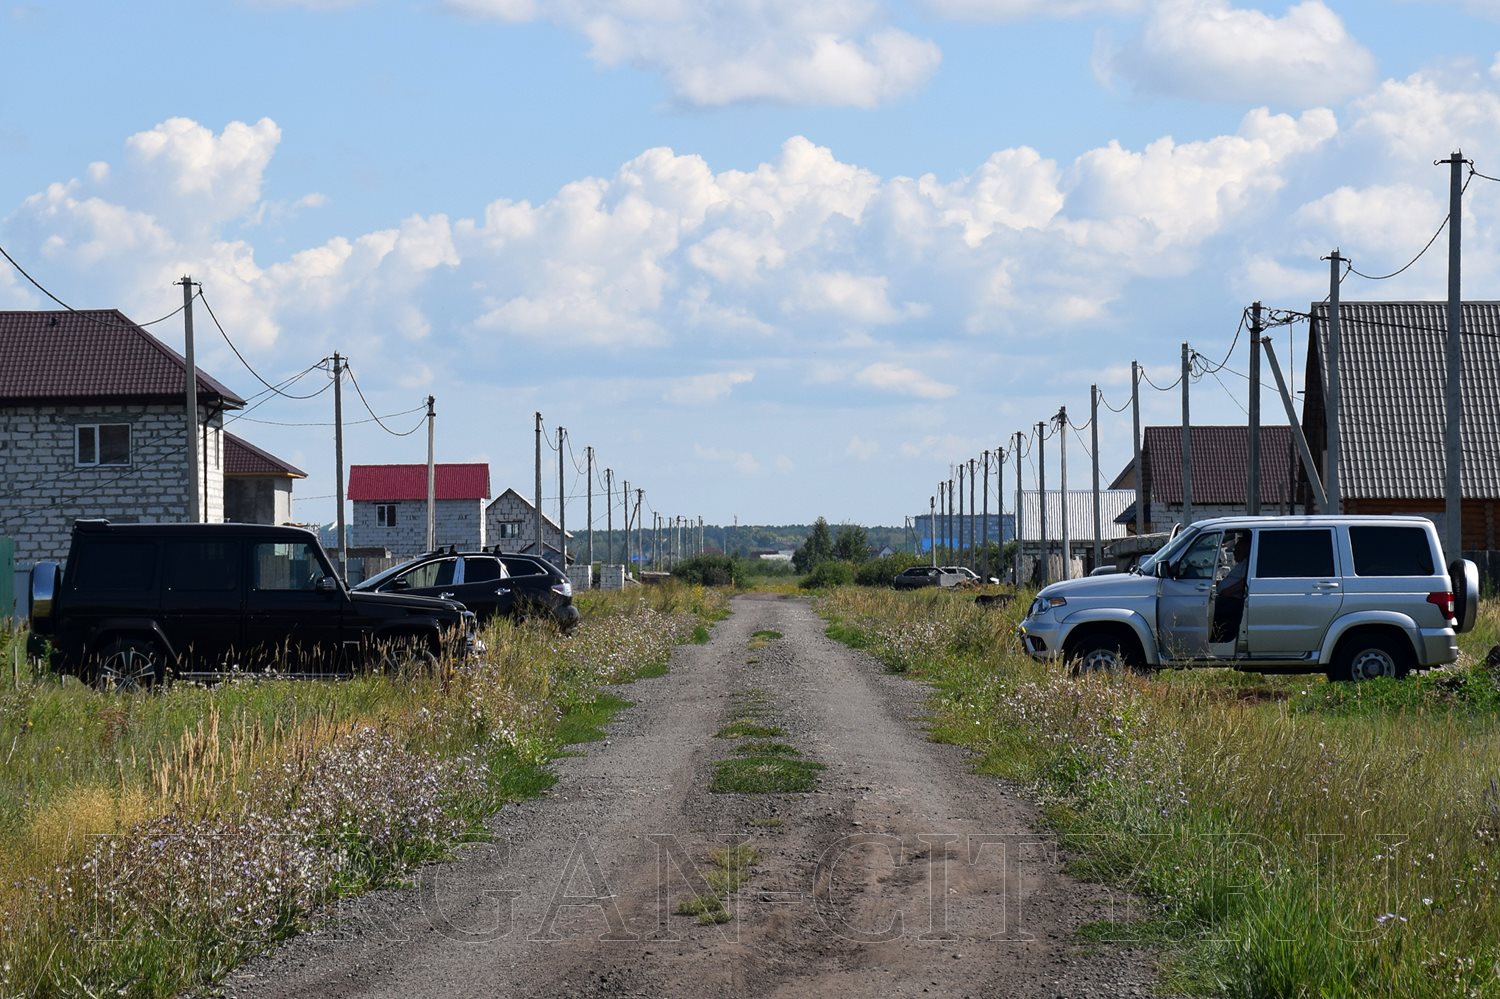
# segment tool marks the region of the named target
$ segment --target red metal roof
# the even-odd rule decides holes
[[[292,478],[306,478],[306,473],[256,446],[226,431],[224,435],[224,474],[234,476],[272,476]]]
[[[427,500],[427,465],[423,464],[350,465],[348,497],[351,501],[388,501]],[[435,464],[435,500],[480,500],[489,496],[489,472],[487,464],[481,463]]]
[[[0,311],[0,403],[111,400],[174,401],[183,398],[186,363],[182,356],[115,309],[94,310]],[[227,408],[242,408],[246,401],[200,369],[197,374],[199,401],[212,404],[222,400]]]

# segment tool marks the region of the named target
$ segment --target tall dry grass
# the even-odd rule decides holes
[[[1024,602],[1003,613],[979,608],[960,596],[843,591],[822,602],[834,634],[862,644],[890,665],[936,684],[936,737],[974,747],[980,769],[1021,782],[1037,794],[1073,852],[1076,871],[1133,889],[1147,904],[1121,924],[1090,928],[1094,938],[1156,941],[1165,948],[1170,986],[1203,995],[1449,996],[1500,995],[1500,684],[1482,659],[1500,628],[1500,613],[1488,603],[1458,665],[1404,680],[1340,686],[1314,676],[1269,678],[1210,669],[1157,676],[1072,676],[1060,666],[1034,663],[1018,652],[1012,633]]]

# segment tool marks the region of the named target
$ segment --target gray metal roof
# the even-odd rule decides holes
[[[1344,498],[1436,499],[1443,498],[1447,307],[1445,302],[1342,302],[1340,309],[1340,484]],[[1464,302],[1462,309],[1463,496],[1470,498],[1500,498],[1500,302]],[[1324,382],[1327,369],[1327,304],[1314,305],[1308,360],[1307,396],[1302,419],[1316,453],[1321,453],[1324,422]]]
[[[1092,489],[1068,490],[1068,513],[1070,542],[1091,540],[1094,536]],[[1135,490],[1101,490],[1102,536],[1105,541],[1127,536],[1126,525],[1115,523],[1115,519],[1134,502]],[[1040,541],[1040,517],[1041,507],[1040,494],[1035,489],[1022,492],[1021,519],[1018,538],[1022,541]],[[1049,541],[1060,541],[1062,534],[1062,492],[1058,490],[1047,490],[1047,529]]]

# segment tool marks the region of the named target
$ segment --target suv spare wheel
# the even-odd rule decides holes
[[[59,567],[56,561],[41,561],[36,563],[31,572],[29,594],[29,616],[33,622],[43,621],[51,617],[58,586]]]
[[[1454,598],[1454,609],[1457,633],[1466,633],[1472,630],[1475,624],[1479,599],[1479,579],[1477,565],[1472,561],[1465,559],[1458,559],[1449,565],[1449,572]]]

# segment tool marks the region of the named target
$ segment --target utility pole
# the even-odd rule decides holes
[[[946,483],[941,480],[938,485],[938,517],[943,520],[943,540],[946,541]],[[942,558],[937,561],[944,561]]]
[[[193,523],[203,523],[203,497],[200,491],[198,406],[192,304],[194,282],[185,274],[178,283],[183,287],[185,351],[185,396],[187,452],[186,483],[188,520]]]
[[[957,562],[956,550],[954,546],[955,540],[955,505],[954,480],[951,476],[948,481],[948,513],[946,547],[947,555],[945,561],[951,564]],[[952,474],[952,469],[950,465],[950,477]]]
[[[1261,470],[1260,466],[1261,440],[1261,366],[1260,341],[1264,331],[1262,320],[1262,302],[1256,301],[1251,306],[1250,331],[1249,403],[1248,412],[1249,426],[1247,488],[1247,513],[1253,517],[1261,514]]]
[[[935,568],[938,564],[936,540],[936,521],[937,517],[936,496],[929,496],[929,523],[930,545],[931,566]]]
[[[961,460],[958,465],[958,514],[957,518],[958,538],[958,554],[955,562],[962,565],[965,561],[965,537],[964,488],[965,466]]]
[[[644,570],[646,554],[644,545],[643,526],[641,512],[644,490],[638,487],[636,492],[635,519],[637,538],[637,546],[641,564]]]
[[[1094,383],[1091,387],[1091,415],[1090,419],[1091,433],[1093,522],[1094,528],[1093,567],[1097,569],[1103,564],[1101,493],[1098,429],[1099,419],[1098,411],[1100,395],[1098,386]]]
[[[543,528],[542,463],[542,414],[536,411],[535,416],[535,500],[534,511],[536,556],[545,559]]]
[[[981,574],[986,581],[990,575],[989,568],[988,531],[990,468],[990,452],[987,448],[982,454],[983,486],[982,494],[983,506],[980,527],[981,540],[980,545],[980,558]]]
[[[1328,258],[1330,266],[1330,284],[1328,320],[1326,418],[1325,469],[1324,482],[1330,506],[1326,513],[1342,514],[1340,475],[1341,456],[1340,433],[1341,398],[1339,372],[1341,352],[1340,301],[1341,264],[1344,259],[1336,248]]]
[[[612,519],[613,499],[613,477],[612,468],[606,468],[605,472],[606,490],[606,515],[607,519],[606,540],[606,557],[610,563],[614,564],[614,540]]]
[[[434,444],[435,398],[430,395],[426,398],[427,411],[426,418],[428,426],[427,445],[427,493],[426,516],[426,551],[434,551],[436,547],[435,530],[435,469]]]
[[[1045,586],[1050,580],[1050,555],[1048,539],[1047,510],[1048,506],[1045,485],[1045,423],[1040,421],[1036,424],[1037,440],[1038,485],[1040,518],[1041,577],[1041,585]]]
[[[1015,529],[1014,533],[1017,546],[1016,557],[1013,563],[1014,584],[1019,587],[1020,579],[1020,564],[1023,512],[1022,444],[1023,434],[1018,431],[1013,434],[1015,443],[1013,449],[1016,464],[1015,509]]]
[[[995,452],[995,458],[997,479],[996,488],[997,523],[997,539],[999,554],[999,563],[996,567],[995,575],[999,577],[1003,575],[1004,567],[1004,559],[1005,537],[1003,513],[1004,503],[1004,466],[1006,455],[1002,448],[996,447]]]
[[[1145,533],[1145,491],[1142,462],[1142,449],[1139,394],[1140,371],[1138,361],[1132,360],[1132,407],[1134,454],[1133,465],[1136,490],[1136,533],[1138,537]]]
[[[1067,473],[1067,432],[1070,426],[1064,405],[1059,410],[1057,417],[1060,440],[1060,490],[1062,557],[1062,576],[1064,580],[1071,579],[1071,530]]]
[[[1328,508],[1328,498],[1325,492],[1308,442],[1297,418],[1293,401],[1282,373],[1269,337],[1262,339],[1262,345],[1283,402],[1293,437],[1298,448],[1319,512],[1325,512]]]
[[[345,502],[342,414],[341,397],[342,359],[336,351],[333,356],[334,401],[335,415],[336,489],[336,502],[337,506],[336,521],[337,542],[340,576],[347,581],[347,544],[345,520]]]
[[[975,498],[975,486],[976,460],[971,457],[968,462],[969,466],[969,528],[968,533],[969,553],[969,563],[972,568],[974,550],[976,546],[976,535],[974,522],[976,513]]]
[[[586,446],[587,486],[587,556],[591,576],[594,557],[593,519],[592,508],[592,490],[594,459],[593,446]]]
[[[566,500],[564,476],[564,450],[565,428],[559,426],[557,432],[558,471],[559,493],[558,499],[559,511],[558,523],[559,529],[559,566],[566,575],[567,569],[567,536],[565,526],[566,522],[565,509]]]
[[[628,480],[622,480],[622,512],[624,520],[623,528],[622,547],[624,562],[627,568],[627,575],[631,559],[631,524],[630,489]]]
[[[1462,405],[1461,382],[1463,364],[1461,343],[1462,321],[1461,269],[1462,225],[1462,167],[1465,161],[1460,150],[1450,155],[1449,269],[1446,350],[1446,460],[1444,486],[1446,499],[1443,543],[1447,559],[1452,560],[1462,558]]]
[[[1182,347],[1182,366],[1181,375],[1182,397],[1182,423],[1180,439],[1183,508],[1182,525],[1185,527],[1192,523],[1191,432],[1189,402],[1190,368],[1191,364],[1189,343],[1183,342]]]

